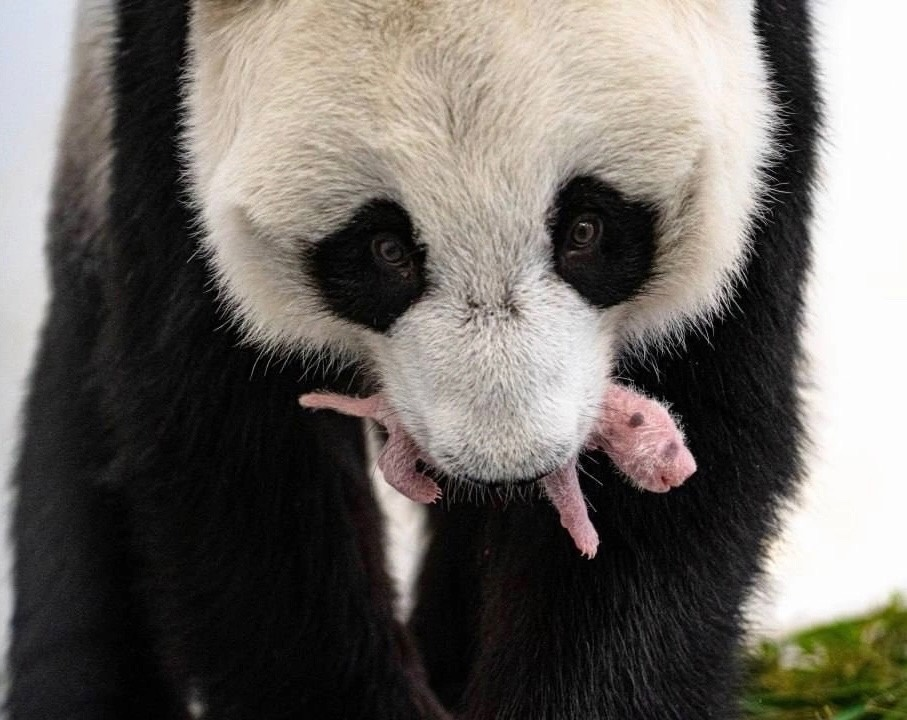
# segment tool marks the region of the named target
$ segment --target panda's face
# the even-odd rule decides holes
[[[627,344],[657,342],[720,307],[745,253],[747,231],[758,204],[760,171],[770,151],[771,104],[749,3],[743,0],[540,1],[396,0],[249,3],[196,0],[187,95],[187,149],[208,248],[226,297],[254,341],[273,349],[357,359],[370,369],[414,439],[446,472],[484,482],[525,479],[548,472],[578,453],[598,410],[615,355]]]

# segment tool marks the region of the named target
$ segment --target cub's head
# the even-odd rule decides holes
[[[758,205],[761,171],[770,152],[772,106],[748,0],[547,1],[385,0],[259,2],[196,0],[192,19],[186,145],[207,247],[226,299],[252,341],[272,350],[355,360],[367,367],[416,442],[449,474],[485,483],[534,478],[562,465],[582,448],[618,352],[666,339],[687,323],[704,322],[723,303],[746,252],[748,232]]]

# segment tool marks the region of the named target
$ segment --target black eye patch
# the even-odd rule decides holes
[[[598,179],[584,176],[571,180],[558,194],[549,223],[549,228],[554,246],[554,262],[557,273],[592,305],[603,308],[615,305],[634,296],[652,275],[655,250],[655,210],[646,204],[627,200],[621,193]]]
[[[424,269],[425,250],[416,243],[413,225],[406,211],[395,202],[380,200],[365,204],[344,227],[317,243],[306,259],[308,271],[318,285],[328,307],[339,316],[352,322],[383,332],[419,298],[425,288]]]

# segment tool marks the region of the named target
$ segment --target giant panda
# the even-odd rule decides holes
[[[744,614],[782,510],[802,475],[801,326],[819,112],[806,0],[511,0],[258,0],[82,0],[48,239],[53,295],[32,377],[15,480],[15,601],[8,709],[11,720],[70,718],[369,718],[692,720],[737,718]],[[639,493],[599,454],[581,457],[582,483],[602,544],[594,561],[579,557],[546,501],[520,489],[580,451],[603,389],[616,380],[671,404],[700,468],[684,487],[664,495]],[[298,407],[297,396],[314,388],[361,395],[381,390],[416,443],[434,458],[448,499],[430,510],[430,537],[408,622],[398,620],[361,421]]]

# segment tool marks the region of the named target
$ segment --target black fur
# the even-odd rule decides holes
[[[655,212],[643,203],[629,201],[613,188],[594,178],[580,176],[568,183],[558,195],[551,225],[555,263],[558,274],[591,304],[603,308],[617,304],[630,298],[642,287],[651,274],[655,251]],[[577,248],[571,242],[570,232],[575,221],[587,217],[598,222],[602,230],[601,239],[583,248]]]
[[[424,252],[416,243],[411,221],[405,210],[395,203],[387,201],[373,201],[360,209],[346,227],[317,243],[309,261],[310,271],[330,309],[340,317],[380,331],[386,331],[421,295],[426,285],[423,272]],[[386,262],[376,250],[375,241],[382,238],[396,243],[401,252],[401,261],[394,263]]]
[[[14,524],[17,559],[9,711],[11,719],[185,718],[181,700],[198,687],[213,718],[436,718],[445,716],[426,687],[417,651],[392,616],[377,513],[365,472],[361,434],[357,421],[299,410],[294,397],[327,381],[298,367],[255,371],[255,354],[242,347],[217,308],[184,205],[176,150],[178,83],[184,48],[186,13],[181,1],[120,0],[115,95],[115,160],[108,222],[80,244],[86,220],[66,188],[83,181],[79,168],[61,164],[51,226],[53,297],[27,406],[24,442],[15,477],[19,495]],[[760,232],[735,309],[705,339],[691,333],[683,352],[652,358],[657,371],[626,362],[621,375],[671,403],[682,418],[700,468],[695,480],[666,496],[638,493],[619,480],[604,455],[583,459],[584,469],[601,483],[584,481],[602,542],[595,561],[581,560],[548,504],[435,510],[435,531],[412,624],[432,688],[468,719],[726,720],[737,716],[736,691],[742,603],[756,581],[781,503],[796,487],[803,434],[797,392],[802,293],[809,257],[807,230],[818,118],[806,0],[760,0],[758,20],[783,115],[783,152],[772,171],[777,192]]]

